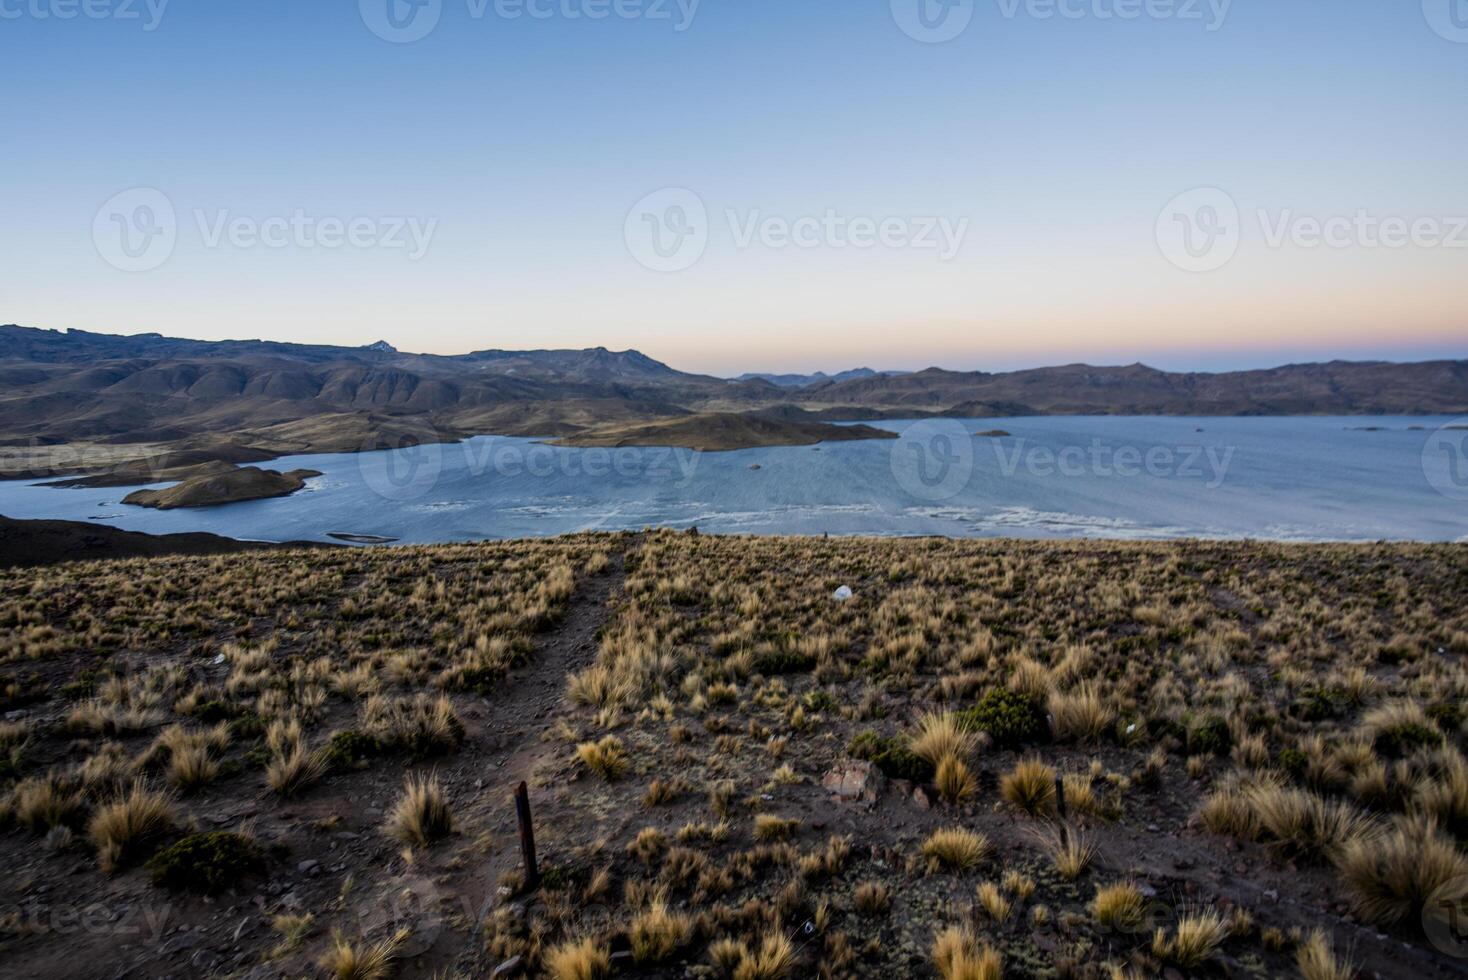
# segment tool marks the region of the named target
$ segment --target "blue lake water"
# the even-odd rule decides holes
[[[22,481],[0,481],[0,513],[11,517],[86,520],[155,533],[199,530],[257,540],[326,539],[329,532],[384,536],[419,543],[552,535],[582,530],[695,526],[712,533],[1154,538],[1203,537],[1291,540],[1468,540],[1468,464],[1459,459],[1468,432],[1441,429],[1447,418],[1218,418],[1050,417],[875,423],[903,435],[901,439],[711,453],[664,449],[595,450],[549,447],[529,438],[479,437],[462,444],[355,455],[302,455],[263,464],[277,469],[310,468],[325,473],[293,497],[163,513],[119,504],[128,489],[54,489]],[[1006,438],[974,435],[990,429],[1008,430]]]

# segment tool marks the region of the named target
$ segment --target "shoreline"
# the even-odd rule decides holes
[[[73,465],[6,469],[6,453],[29,449],[53,449],[58,452],[85,452],[87,444],[59,444],[53,447],[0,446],[0,482],[31,482],[57,489],[108,489],[151,486],[184,481],[187,477],[176,474],[181,470],[228,462],[236,466],[271,463],[299,456],[356,456],[365,453],[396,451],[421,445],[456,446],[477,438],[523,439],[558,448],[624,448],[641,449],[670,448],[712,453],[784,446],[799,448],[817,444],[822,440],[755,444],[708,449],[689,444],[694,440],[631,443],[623,445],[570,441],[597,435],[595,428],[568,435],[491,432],[459,433],[396,447],[366,447],[314,450],[308,446],[279,452],[258,447],[232,446],[236,456],[244,452],[247,458],[233,458],[223,448],[217,455],[205,449],[188,466],[161,466],[134,479],[115,471],[145,464],[148,456],[135,456],[102,466]],[[1215,421],[1254,419],[1335,419],[1350,420],[1368,418],[1403,420],[1460,417],[1445,413],[1381,413],[1377,412],[1263,413],[1217,415],[1047,412],[1016,415],[995,414],[978,416],[913,409],[910,414],[901,414],[899,409],[874,409],[866,414],[840,412],[846,418],[822,417],[819,422],[834,427],[900,422],[916,423],[931,420],[1022,422],[1027,419],[1139,419]],[[126,443],[98,445],[97,449],[115,449],[130,445],[157,445],[154,457],[164,457],[181,452],[168,444]],[[1409,425],[1400,430],[1384,426],[1346,428],[1366,434],[1397,431],[1427,431],[1425,426]],[[1448,424],[1445,428],[1456,432],[1468,426]],[[991,433],[974,432],[975,439]]]

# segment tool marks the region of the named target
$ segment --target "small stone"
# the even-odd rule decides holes
[[[869,762],[858,760],[849,760],[839,764],[825,774],[822,779],[822,787],[841,801],[875,803],[880,796],[887,780],[881,771]]]
[[[912,798],[915,803],[921,808],[925,810],[930,809],[932,805],[932,801],[924,787],[919,786],[913,791]]]
[[[491,978],[498,978],[514,976],[522,971],[524,964],[524,958],[520,955],[516,955],[499,964],[491,973]]]
[[[299,873],[311,875],[316,873],[320,867],[320,862],[314,859],[307,859],[298,863],[297,870]]]

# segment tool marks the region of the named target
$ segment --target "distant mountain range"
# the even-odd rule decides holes
[[[820,383],[837,382],[883,376],[898,376],[907,372],[886,371],[879,372],[869,368],[857,368],[830,375],[819,371],[812,374],[788,374],[748,373],[742,374],[732,380],[739,381],[762,380],[781,388],[801,388]]]
[[[1139,364],[1116,368],[1073,365],[1003,373],[928,370],[905,374],[858,369],[831,376],[747,376],[732,380],[682,372],[634,350],[487,350],[452,356],[401,353],[384,342],[354,348],[252,340],[219,342],[34,329],[0,326],[0,447],[0,472],[25,471],[23,447],[81,443],[163,447],[180,467],[214,459],[251,463],[287,453],[358,450],[424,434],[426,438],[492,434],[564,437],[610,425],[634,425],[701,414],[756,413],[790,423],[931,416],[976,417],[1058,414],[1209,415],[1352,414],[1468,414],[1468,360],[1448,360],[1406,364],[1341,361],[1218,374],[1162,372]]]

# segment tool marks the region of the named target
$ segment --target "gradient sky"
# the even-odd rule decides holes
[[[551,18],[473,16],[478,0],[444,0],[438,27],[417,43],[391,44],[370,32],[356,0],[171,0],[153,31],[147,0],[127,0],[140,19],[55,18],[69,0],[0,0],[0,60],[8,86],[0,114],[5,180],[0,190],[0,323],[218,339],[251,337],[355,345],[383,338],[405,350],[451,353],[494,347],[635,347],[687,371],[945,367],[999,369],[1083,360],[1211,371],[1308,359],[1468,357],[1468,248],[1270,247],[1255,213],[1426,218],[1468,217],[1468,32],[1434,31],[1427,12],[1460,0],[1234,0],[1220,26],[1206,0],[1200,18],[1104,18],[1118,0],[1063,0],[1080,18],[1039,18],[1020,0],[972,0],[972,23],[946,44],[921,43],[901,31],[889,0],[703,0],[685,31],[672,18],[569,19],[598,0],[554,0]],[[957,256],[944,263],[932,250],[738,247],[724,214],[967,219],[970,229]],[[426,254],[414,262],[402,250],[209,247],[195,213],[262,219],[299,210],[314,218],[409,217],[439,222]],[[1216,272],[1185,272],[1167,261],[1154,233],[1159,214],[1174,196],[1197,187],[1223,188],[1243,212],[1237,257]],[[623,237],[633,203],[667,186],[693,189],[709,208],[709,247],[695,266],[672,274],[644,269]],[[107,264],[94,241],[93,222],[105,201],[134,186],[161,189],[178,212],[178,245],[160,268],[127,273]]]

